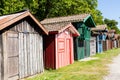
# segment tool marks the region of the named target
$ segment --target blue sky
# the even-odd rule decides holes
[[[120,0],[98,0],[98,9],[103,13],[101,14],[105,17],[104,18],[112,19],[116,20],[119,24],[118,23],[119,30],[120,28]]]

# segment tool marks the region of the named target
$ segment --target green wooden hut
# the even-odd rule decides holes
[[[74,52],[75,50],[75,55],[74,56],[75,60],[83,59],[83,58],[91,56],[90,55],[90,44],[91,30],[90,28],[95,27],[95,23],[91,15],[89,14],[83,14],[79,15],[79,20],[73,23],[73,24],[81,35],[81,36],[74,38],[74,50],[75,48]]]

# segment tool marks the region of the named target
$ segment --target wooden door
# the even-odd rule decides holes
[[[64,38],[58,38],[58,44],[57,42],[58,46],[57,45],[58,48],[57,49],[58,53],[56,53],[58,58],[57,59],[58,68],[62,67],[63,65],[64,67],[64,63],[67,61],[64,61],[65,55],[65,42]]]
[[[85,49],[84,56],[85,57],[89,57],[90,55],[90,41],[88,40],[84,40],[84,49],[85,47],[84,51]]]
[[[71,52],[71,48],[70,50],[71,44],[70,43],[70,39],[67,39],[66,42],[66,55],[67,53],[66,58],[67,56],[66,61],[66,65],[68,65],[72,62],[71,57],[72,59],[71,55],[72,57]]]
[[[18,69],[18,61],[19,63],[18,58],[18,56],[19,52],[18,54],[19,50],[18,37],[18,33],[12,32],[8,32],[7,35],[7,62],[8,66],[7,64],[8,74],[8,80],[14,80],[18,79],[19,70]]]

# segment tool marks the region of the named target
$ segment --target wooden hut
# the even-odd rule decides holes
[[[119,44],[120,38],[120,34],[115,34],[114,37],[115,41],[114,39],[114,47],[116,48],[120,47],[120,42]]]
[[[95,27],[95,24],[91,15],[89,14],[82,14],[80,15],[73,16],[73,18],[71,18],[75,21],[71,24],[73,24],[80,34],[81,36],[74,38],[74,50],[75,48],[74,52],[75,50],[75,56],[74,54],[75,60],[79,60],[85,58],[85,57],[89,57],[90,55],[90,42],[91,32],[90,28]]]
[[[106,39],[106,43],[104,44],[106,44],[106,48],[107,50],[115,48],[114,47],[114,40],[115,30],[108,30]]]
[[[46,19],[42,21],[41,22],[49,32],[49,36],[44,36],[44,58],[45,68],[48,68],[57,69],[62,67],[73,63],[74,61],[73,46],[73,37],[79,36],[80,35],[71,23],[72,22],[67,22],[69,21],[65,22],[65,20],[63,23],[64,17],[57,17],[59,18],[54,18]]]
[[[92,36],[96,37],[96,52],[98,53],[102,53],[100,52],[104,51],[104,45],[103,41],[104,43],[106,39],[107,25],[99,25],[95,28],[93,28],[91,29],[93,33],[92,32]],[[92,48],[92,45],[91,46]]]
[[[22,11],[17,13],[8,15],[0,16],[0,80],[15,80],[19,79],[32,75],[43,72],[44,71],[43,60],[43,40],[42,35],[44,34],[48,34],[48,33],[45,29],[35,18],[29,11]]]

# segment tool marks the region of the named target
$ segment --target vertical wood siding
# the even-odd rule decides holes
[[[2,68],[1,70],[2,66],[2,35],[0,35],[0,80],[2,80],[2,76],[1,78],[2,74]]]
[[[50,35],[48,36],[44,36],[44,64],[46,69],[51,68],[55,69],[55,64],[56,66],[55,61],[55,35]]]
[[[107,43],[107,39],[106,41],[102,41],[103,45],[103,51],[107,51],[107,45],[108,47]]]
[[[20,45],[19,50],[19,66],[20,78],[26,77],[32,75],[42,72],[43,72],[43,61],[42,46],[42,42],[39,41],[42,41],[42,37],[39,36],[39,34],[27,34],[19,33],[19,45],[20,43],[19,47]]]
[[[95,55],[96,53],[96,38],[95,37],[91,37],[90,44],[90,55]]]
[[[12,32],[10,33],[11,32],[7,33],[7,43],[6,41],[7,45],[7,56],[8,60],[7,58],[8,68],[8,76],[10,80],[11,80],[14,79],[12,80],[18,79],[19,70],[17,69],[19,69],[18,65],[19,67],[18,61],[19,57],[18,59],[19,54],[18,51],[19,51],[19,47],[17,46],[19,46],[18,41],[18,33],[14,33]],[[11,79],[11,78],[12,78],[13,79]]]

